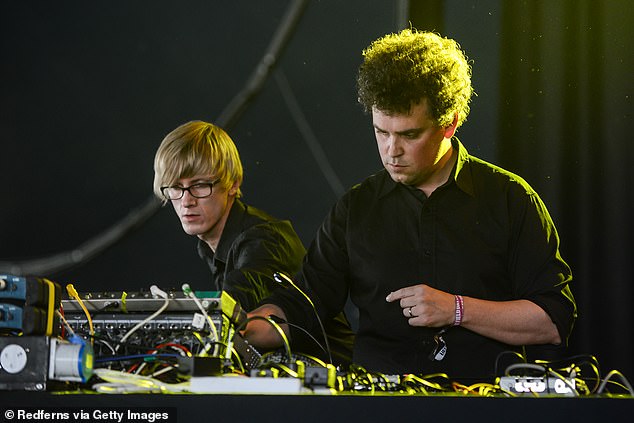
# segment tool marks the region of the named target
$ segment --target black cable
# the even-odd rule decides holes
[[[276,321],[276,320],[270,317],[265,317],[256,315],[250,317],[246,319],[239,325],[235,328],[235,332],[238,333],[245,329],[248,323],[255,320],[261,320],[265,321],[269,324],[275,329],[282,340],[282,341],[289,363],[292,359],[292,354],[290,344],[286,335],[283,330]]]
[[[321,330],[327,352],[328,352],[329,364],[333,364],[331,349],[328,340],[328,336],[326,332],[325,328],[318,312],[313,302],[309,296],[301,289],[297,286],[289,276],[281,272],[275,272],[273,275],[274,280],[284,286],[287,284],[301,294],[311,307]]]
[[[247,107],[261,90],[269,75],[287,44],[306,8],[308,4],[308,0],[293,0],[287,9],[273,37],[262,58],[250,76],[244,87],[232,100],[221,113],[216,122],[218,126],[222,127],[226,130],[230,130],[240,118]]]
[[[0,273],[5,273],[17,275],[50,275],[88,261],[115,244],[150,218],[160,209],[161,203],[153,195],[145,204],[138,208],[133,210],[119,222],[112,226],[104,232],[89,240],[72,250],[59,253],[47,257],[17,262],[0,262]]]
[[[307,120],[301,108],[283,71],[279,69],[273,74],[286,105],[313,157],[336,197],[337,199],[344,194],[345,190],[342,183],[328,159],[323,148]]]
[[[269,317],[279,324],[285,324],[296,329],[300,331],[309,337],[324,353],[328,355],[328,351],[310,332],[304,328],[299,325],[294,324],[287,321],[274,315],[269,315]]]

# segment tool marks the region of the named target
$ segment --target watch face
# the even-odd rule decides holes
[[[27,353],[23,347],[19,345],[15,344],[8,344],[0,353],[0,367],[8,373],[15,374],[21,372],[25,368],[27,361]]]

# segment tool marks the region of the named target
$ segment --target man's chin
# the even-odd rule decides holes
[[[182,228],[185,233],[192,236],[197,236],[201,233],[200,229],[196,227],[192,227],[191,225],[182,224]]]
[[[403,184],[408,185],[409,179],[405,174],[391,172],[389,173],[394,182]]]

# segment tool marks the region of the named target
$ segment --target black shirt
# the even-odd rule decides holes
[[[291,276],[298,272],[306,251],[300,239],[289,221],[277,219],[258,209],[247,205],[236,199],[230,211],[215,253],[211,249],[205,242],[199,240],[197,247],[199,255],[208,265],[211,272],[212,289],[219,291],[224,290],[240,303],[243,309],[250,311],[254,309],[260,301],[276,290],[282,288],[273,278],[274,272],[282,272]],[[353,334],[343,313],[334,313],[338,315],[323,322],[327,330],[336,334],[329,338],[336,363],[346,363],[350,361],[353,339]],[[315,343],[307,337],[300,334],[292,342],[293,350],[323,359],[328,358]],[[315,329],[313,336],[319,340],[323,338],[319,329]]]
[[[199,240],[197,247],[199,255],[208,265],[212,275],[211,280],[213,289],[219,291],[224,290],[237,300],[245,310],[249,311],[256,307],[259,301],[280,286],[272,278],[273,272],[296,273],[300,267],[305,253],[305,248],[289,221],[276,219],[267,214],[236,199],[230,211],[215,254],[205,242]]]
[[[427,198],[423,193],[393,181],[385,170],[368,178],[345,194],[330,212],[309,249],[301,274],[301,281],[323,316],[330,316],[342,310],[348,294],[359,309],[359,324],[352,361],[368,370],[391,374],[443,372],[454,378],[488,378],[493,376],[498,354],[514,348],[460,327],[451,327],[443,336],[447,344],[447,353],[443,361],[431,361],[428,357],[437,328],[411,327],[397,302],[389,303],[384,299],[391,291],[422,283],[450,293],[496,301],[527,299],[542,307],[556,324],[562,339],[566,342],[572,328],[576,308],[568,286],[572,278],[570,269],[560,256],[558,235],[544,204],[532,188],[520,177],[468,154],[457,139],[453,147],[458,149],[458,159],[449,181],[437,189]],[[289,292],[276,294],[269,300],[283,308],[288,319],[301,325],[314,326],[311,311]]]

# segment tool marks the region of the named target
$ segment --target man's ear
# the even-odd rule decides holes
[[[447,138],[452,138],[457,128],[459,118],[458,113],[459,112],[455,112],[454,115],[453,122],[452,120],[451,124],[446,127],[445,128],[444,137]]]
[[[239,185],[238,181],[235,181],[230,188],[229,187],[228,193],[230,196],[234,196],[238,194],[237,193],[239,189]]]

